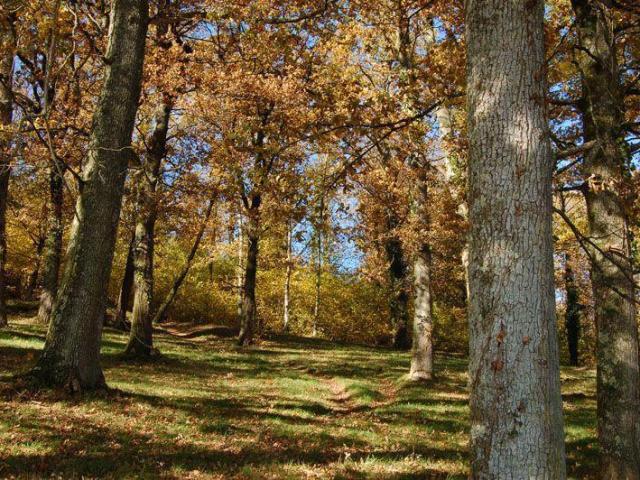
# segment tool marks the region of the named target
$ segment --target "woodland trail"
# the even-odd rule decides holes
[[[72,398],[54,392],[18,396],[9,389],[8,375],[26,369],[35,361],[44,338],[44,328],[26,319],[13,319],[10,328],[0,332],[0,352],[3,368],[0,378],[4,397],[0,407],[0,477],[26,478],[62,477],[67,478],[291,479],[463,479],[467,474],[468,398],[466,388],[466,365],[463,359],[436,356],[436,379],[428,384],[408,384],[403,377],[409,361],[408,354],[385,349],[335,344],[322,340],[278,336],[246,350],[237,348],[233,339],[214,337],[203,327],[195,338],[159,332],[156,344],[163,356],[149,363],[131,362],[121,355],[127,335],[107,329],[103,341],[103,365],[111,393]],[[569,466],[572,478],[588,478],[596,463],[594,371],[585,369],[565,369],[563,373]]]

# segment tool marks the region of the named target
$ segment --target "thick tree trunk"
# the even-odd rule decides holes
[[[56,159],[52,159],[49,169],[49,203],[47,223],[47,232],[44,246],[43,263],[42,284],[37,319],[39,323],[48,324],[57,291],[62,254],[62,246],[64,225],[63,220],[64,181],[63,176],[64,166]]]
[[[129,161],[132,157],[130,145],[139,98],[148,18],[148,0],[114,0],[112,4],[109,41],[106,57],[106,73],[101,95],[94,114],[89,151],[82,168],[82,181],[76,207],[63,278],[54,305],[43,352],[34,372],[45,384],[65,385],[73,390],[97,388],[105,383],[100,361],[100,350],[102,326],[106,303],[106,286],[109,280],[125,179]]]
[[[431,249],[425,238],[420,248],[415,254],[413,269],[414,281],[414,309],[413,320],[412,359],[409,377],[412,381],[428,380],[432,378],[433,370],[433,347],[432,334],[433,328],[431,282]],[[419,165],[416,171],[418,178],[416,191],[415,212],[423,228],[430,228],[430,216],[428,210],[428,183],[426,167]]]
[[[287,255],[284,287],[283,310],[283,331],[287,332],[289,328],[290,316],[290,293],[293,264],[292,259],[292,229],[289,223],[287,225],[287,234],[286,247]]]
[[[248,219],[247,232],[248,243],[244,279],[244,284],[243,305],[238,343],[242,346],[247,346],[253,343],[256,332],[256,318],[257,314],[256,299],[256,279],[258,266],[260,219],[260,210],[261,199],[260,195],[255,195],[252,199]]]
[[[150,312],[153,290],[153,260],[154,238],[156,212],[141,211],[136,225],[133,256],[133,272],[134,294],[130,336],[125,350],[128,355],[147,356],[153,352],[152,327]],[[145,195],[139,191],[138,196]],[[147,181],[141,178],[140,182]]]
[[[407,291],[407,283],[408,271],[401,241],[397,238],[393,237],[385,241],[385,249],[389,265],[388,274],[391,292],[389,303],[391,321],[393,328],[393,347],[402,350],[407,350],[411,348],[412,342],[411,333],[409,329],[409,311],[408,307],[409,299],[409,295]]]
[[[577,53],[577,63],[582,77],[584,141],[596,141],[595,151],[588,153],[584,168],[588,186],[585,191],[590,238],[591,273],[597,331],[598,434],[601,454],[601,479],[640,479],[640,416],[638,338],[630,235],[624,203],[618,188],[625,180],[624,172],[629,168],[629,156],[623,132],[620,128],[625,121],[624,100],[613,32],[615,28],[612,12],[602,2],[583,0],[572,0],[579,37],[580,49]]]
[[[123,277],[119,294],[116,315],[114,322],[114,327],[123,331],[127,330],[127,312],[130,307],[131,294],[133,289],[134,265],[134,250],[136,235],[135,237],[135,230],[129,245],[128,250]]]
[[[471,477],[477,479],[564,479],[566,475],[554,294],[554,276],[552,230],[552,158],[545,107],[544,4],[542,0],[507,2],[500,0],[466,0],[466,13],[468,68],[468,118],[470,149],[469,170],[470,243],[469,248],[469,290],[471,417]]]
[[[416,255],[414,262],[414,304],[412,358],[409,379],[415,381],[428,380],[432,378],[433,370],[433,353],[432,332],[433,328],[432,313],[431,278],[431,255],[428,245],[424,245]]]
[[[567,336],[567,345],[568,347],[570,366],[579,366],[579,355],[578,346],[580,331],[580,312],[581,308],[579,302],[579,293],[575,281],[575,276],[571,264],[570,254],[565,253],[565,270],[564,274],[566,297],[565,325]]]
[[[13,79],[13,67],[16,44],[16,39],[14,27],[15,18],[11,15],[7,15],[0,19],[0,47],[2,54],[0,61],[0,127],[8,127],[12,124],[13,110],[13,95],[12,91]],[[6,235],[6,216],[8,191],[11,166],[11,135],[4,130],[0,135],[0,327],[7,326],[7,320],[5,282],[5,268],[7,248]]]
[[[207,205],[204,218],[195,238],[182,270],[180,271],[167,295],[155,314],[153,318],[152,324],[159,324],[164,322],[169,309],[176,297],[180,288],[188,274],[203,237],[214,206],[214,199],[211,199]]]
[[[158,180],[163,160],[166,154],[166,146],[169,123],[172,108],[171,101],[167,98],[159,106],[154,114],[152,122],[152,133],[146,143],[148,148],[147,160],[141,167],[140,177],[138,187],[138,219],[136,227],[133,253],[134,279],[134,301],[129,342],[126,348],[126,354],[147,356],[153,353],[151,306],[153,295],[153,279],[155,236],[155,225],[157,217],[157,204],[156,193]]]

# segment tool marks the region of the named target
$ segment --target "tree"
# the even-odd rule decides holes
[[[199,118],[207,124],[206,140],[211,146],[211,157],[215,159],[214,171],[221,178],[225,194],[240,200],[244,217],[243,233],[246,237],[246,247],[239,343],[245,345],[252,344],[258,331],[257,321],[256,282],[260,257],[260,242],[266,228],[264,213],[278,203],[279,185],[283,178],[294,175],[297,167],[307,156],[305,148],[320,117],[313,105],[318,103],[314,87],[314,71],[319,55],[318,38],[321,22],[316,20],[326,12],[324,8],[316,15],[308,16],[298,2],[267,1],[238,4],[209,0],[208,28],[211,35],[203,62],[208,68],[203,73],[207,77],[206,86],[197,96]],[[282,17],[273,17],[273,12],[284,12]]]
[[[204,217],[200,226],[197,232],[194,240],[185,262],[179,273],[174,280],[172,286],[155,314],[151,323],[156,324],[164,322],[168,311],[176,297],[181,286],[188,274],[203,237],[215,203],[213,198],[209,200],[204,212]],[[152,328],[150,326],[145,328]]]
[[[283,297],[283,332],[287,332],[289,328],[290,314],[290,303],[291,279],[294,265],[292,248],[293,240],[293,227],[288,219],[286,227],[286,266],[284,286]]]
[[[638,357],[639,353],[635,289],[628,214],[625,204],[625,192],[629,191],[630,156],[623,126],[625,122],[625,87],[622,83],[615,34],[617,25],[615,13],[606,2],[587,0],[573,0],[572,4],[576,17],[577,37],[576,62],[582,85],[581,109],[585,143],[595,142],[593,148],[584,156],[583,173],[586,180],[583,190],[586,202],[589,232],[587,244],[590,258],[597,334],[598,435],[601,452],[601,479],[640,479],[640,382]]]
[[[320,179],[316,194],[315,203],[315,210],[312,221],[313,227],[313,235],[312,239],[313,245],[312,251],[315,282],[312,324],[312,336],[317,336],[321,312],[322,300],[322,276],[324,267],[325,245],[325,233],[327,226],[326,189],[324,183],[324,174]],[[326,158],[323,166],[326,170]]]
[[[9,181],[11,169],[11,127],[13,115],[13,68],[16,45],[16,38],[14,26],[15,14],[10,3],[0,7],[0,46],[2,53],[0,60],[0,127],[3,131],[0,131],[0,327],[7,326],[7,321],[5,285],[5,266],[7,254],[6,227],[6,216]]]
[[[89,150],[84,162],[81,177],[81,189],[77,202],[63,278],[53,310],[43,352],[33,373],[45,384],[66,385],[73,390],[97,388],[105,383],[99,359],[103,317],[105,312],[106,296],[105,286],[109,280],[124,184],[128,165],[132,156],[130,148],[132,132],[139,99],[148,17],[148,2],[144,0],[113,0],[111,12],[109,42],[105,58],[106,67],[102,92],[94,113]]]
[[[131,240],[128,245],[126,261],[118,296],[115,319],[114,318],[113,324],[116,329],[127,330],[127,325],[126,321],[127,317],[127,311],[129,310],[131,301],[131,293],[133,289],[134,275],[134,259],[135,229],[134,232],[131,236]]]
[[[581,307],[579,303],[579,294],[575,279],[575,274],[571,262],[571,257],[569,253],[565,253],[564,264],[564,277],[566,293],[566,301],[565,324],[569,354],[569,362],[571,366],[579,366],[579,352],[578,348],[580,333],[580,329]]]
[[[64,194],[64,179],[65,165],[58,157],[54,144],[54,136],[48,125],[45,130],[50,159],[49,166],[49,191],[47,225],[47,231],[43,253],[43,262],[42,286],[37,317],[39,322],[46,324],[49,320],[55,296],[57,292],[62,254],[62,246],[64,225],[63,218]],[[56,1],[49,34],[49,41],[44,80],[41,85],[44,92],[44,102],[42,115],[46,126],[49,124],[51,112],[54,106],[56,90],[53,75],[53,68],[56,59],[58,34],[58,19],[62,1]]]
[[[138,218],[134,235],[133,252],[133,279],[134,291],[133,314],[131,322],[130,338],[126,348],[127,355],[150,355],[153,351],[151,307],[153,295],[153,272],[155,237],[155,225],[157,217],[157,200],[155,196],[163,159],[166,153],[167,136],[173,103],[169,96],[164,96],[153,115],[151,132],[146,142],[147,148],[147,158],[141,165],[138,174],[137,188]]]
[[[555,317],[551,196],[552,158],[544,99],[546,91],[544,63],[545,59],[543,29],[544,1],[504,2],[493,0],[468,0],[466,5],[469,154],[469,304],[471,408],[471,477],[476,478],[566,478],[564,441]]]
[[[433,313],[431,279],[432,275],[432,263],[431,246],[427,239],[422,239],[413,260],[414,301],[412,357],[409,378],[414,381],[427,380],[432,379],[433,367]],[[416,190],[415,209],[421,223],[428,229],[430,225],[428,193],[428,184],[426,166],[417,164],[416,172],[418,179]]]

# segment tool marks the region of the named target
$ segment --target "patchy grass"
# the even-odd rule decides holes
[[[249,350],[239,350],[231,340],[202,335],[192,339],[162,333],[155,338],[163,357],[151,363],[134,363],[120,356],[127,338],[114,330],[104,332],[103,361],[107,382],[119,392],[73,399],[47,392],[29,396],[13,395],[0,404],[0,477],[55,478],[278,479],[464,479],[467,474],[466,456],[468,421],[465,362],[459,359],[436,357],[436,379],[427,384],[411,384],[403,380],[409,364],[408,355],[379,349],[331,344],[323,341],[282,337]],[[585,369],[563,369],[563,379],[569,470],[572,478],[590,478],[596,465],[594,371]],[[43,341],[44,329],[24,319],[14,319],[10,328],[0,331],[0,381],[33,365]]]

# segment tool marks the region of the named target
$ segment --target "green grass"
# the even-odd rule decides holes
[[[117,393],[70,398],[59,394],[44,392],[33,395],[10,392],[0,406],[0,477],[37,478],[59,478],[274,479],[464,479],[467,474],[468,401],[464,360],[437,356],[436,379],[428,384],[411,384],[402,379],[409,364],[408,354],[379,349],[331,344],[323,341],[282,337],[246,351],[236,348],[232,340],[203,336],[191,340],[165,334],[155,337],[163,357],[151,363],[133,362],[119,355],[127,339],[120,333],[109,331],[104,334],[103,363],[107,380]],[[568,466],[572,478],[590,478],[596,466],[594,371],[585,369],[563,369]],[[32,365],[43,342],[44,329],[23,319],[14,319],[10,328],[0,331],[0,382]]]

